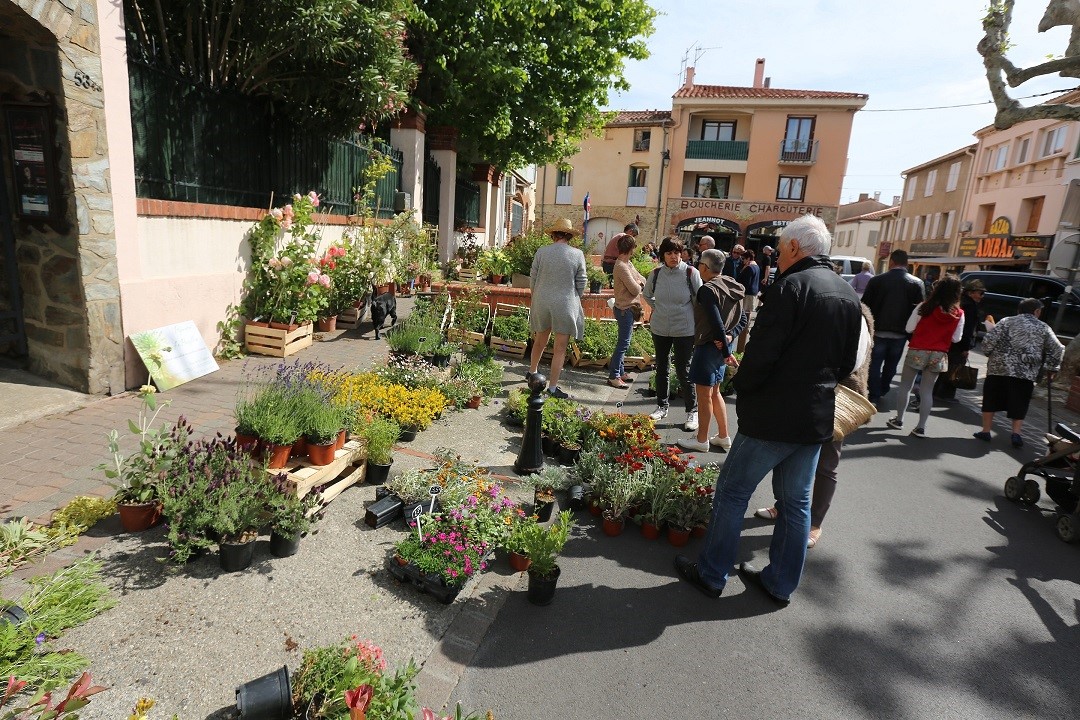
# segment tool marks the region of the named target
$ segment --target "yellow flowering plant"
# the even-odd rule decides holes
[[[398,384],[388,382],[373,372],[350,373],[342,371],[335,373],[316,372],[311,376],[312,380],[330,389],[332,402],[357,409],[374,412],[392,419],[405,429],[424,430],[447,408],[447,397],[436,388],[420,388],[410,389]]]

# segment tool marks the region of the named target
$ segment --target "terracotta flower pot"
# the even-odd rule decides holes
[[[510,565],[515,572],[523,572],[527,570],[531,564],[531,559],[526,556],[513,551],[510,551],[508,556]]]
[[[281,445],[267,444],[268,456],[268,469],[282,469],[287,465],[292,451],[293,445]]]
[[[653,540],[658,539],[660,534],[660,527],[657,525],[650,522],[642,522],[640,528],[642,536],[648,539]]]
[[[307,456],[307,442],[305,437],[301,436],[293,443],[292,448],[291,457],[296,458]]]
[[[602,528],[605,535],[613,537],[616,536],[621,535],[625,526],[625,519],[621,517],[614,518],[604,515],[602,523]]]
[[[336,439],[324,444],[307,443],[307,451],[310,464],[316,466],[323,466],[331,464],[335,460],[336,444]]]
[[[268,326],[275,329],[282,329],[291,332],[300,328],[300,324],[294,323],[283,323],[271,321]]]
[[[691,538],[702,538],[706,536],[707,532],[707,526],[703,525],[699,525],[691,529]]]
[[[466,404],[468,408],[473,409],[477,409],[481,406],[482,397],[479,395],[474,395],[468,400]]]
[[[347,439],[347,431],[343,428],[339,433],[336,439],[335,446],[335,450],[343,449]]]
[[[338,316],[334,315],[323,318],[319,318],[317,321],[317,330],[320,332],[331,332],[336,331],[336,324]]]
[[[681,547],[687,544],[690,538],[690,530],[671,527],[669,527],[667,533],[667,537],[670,544],[676,547]]]
[[[602,509],[598,502],[594,501],[589,504],[589,511],[591,515],[596,516],[600,516],[602,513]]]
[[[161,515],[161,504],[156,501],[142,503],[125,503],[117,505],[122,527],[128,532],[142,532],[154,526],[159,522]]]

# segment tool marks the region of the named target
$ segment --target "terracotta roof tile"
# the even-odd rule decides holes
[[[722,98],[745,99],[840,99],[863,100],[869,99],[867,94],[845,92],[768,88],[703,85],[693,85],[689,87],[682,87],[672,96],[676,98]]]
[[[667,110],[628,110],[624,111],[618,111],[616,117],[606,124],[610,126],[649,125],[657,125],[671,120],[671,112]]]

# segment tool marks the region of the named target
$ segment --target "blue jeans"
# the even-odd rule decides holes
[[[609,378],[613,379],[621,377],[624,373],[623,361],[630,344],[631,336],[633,330],[634,320],[633,314],[629,308],[624,310],[614,307],[613,312],[618,324],[618,340],[613,354],[609,362]]]
[[[716,482],[711,519],[704,546],[698,557],[698,568],[701,578],[710,586],[722,589],[735,562],[745,514],[752,494],[765,476],[772,470],[774,495],[779,515],[772,535],[768,565],[762,570],[761,579],[772,595],[787,600],[799,584],[804,564],[810,527],[810,505],[811,489],[821,446],[761,440],[737,433]]]
[[[888,392],[902,357],[907,338],[886,338],[875,336],[869,368],[868,385],[868,390],[871,401],[875,401]]]

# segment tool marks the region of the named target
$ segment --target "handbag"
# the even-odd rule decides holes
[[[859,427],[867,423],[877,411],[876,407],[861,394],[843,385],[838,384],[835,388],[835,404],[833,441],[842,440],[849,434]]]
[[[958,389],[971,390],[976,389],[978,376],[978,368],[966,364],[958,366],[954,369],[949,381]]]

